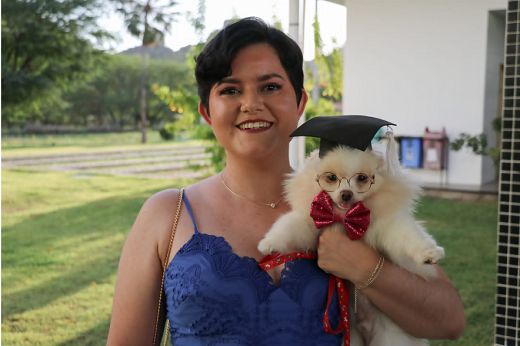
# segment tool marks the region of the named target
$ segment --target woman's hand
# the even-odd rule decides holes
[[[366,283],[370,277],[378,261],[380,256],[377,252],[361,241],[352,241],[346,234],[334,231],[331,227],[327,227],[320,236],[318,250],[318,264],[320,268],[326,272],[350,281],[357,285],[362,285]]]
[[[438,277],[428,281],[395,265],[387,259],[377,277],[363,292],[374,304],[404,330],[411,335],[418,338],[433,339],[458,339],[464,330],[466,323],[461,299],[447,275],[436,265]],[[364,285],[373,273],[380,256],[377,252],[360,241],[352,241],[343,233],[335,232],[329,226],[322,233],[319,239],[318,254],[318,264],[324,271],[353,282],[357,286]]]

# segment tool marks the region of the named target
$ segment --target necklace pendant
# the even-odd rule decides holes
[[[271,208],[273,208],[274,209],[276,205],[274,204],[276,203],[272,203],[270,204]]]

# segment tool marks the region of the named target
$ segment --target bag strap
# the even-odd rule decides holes
[[[164,283],[165,272],[167,268],[173,242],[176,231],[177,226],[179,219],[182,203],[183,198],[184,188],[181,188],[180,190],[178,203],[176,212],[172,227],[170,239],[167,252],[165,258],[164,257],[163,269],[158,306],[155,327],[153,342],[152,346],[156,345],[160,314],[162,299],[163,295]],[[169,321],[167,321],[166,328],[166,336],[163,345],[166,345],[168,337]]]

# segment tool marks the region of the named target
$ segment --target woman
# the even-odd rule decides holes
[[[298,46],[283,33],[254,18],[246,18],[226,27],[208,44],[197,58],[196,76],[200,95],[199,112],[212,128],[218,140],[226,150],[227,162],[223,172],[186,188],[185,196],[165,278],[167,316],[171,321],[172,345],[328,345],[341,343],[341,335],[325,334],[322,321],[325,308],[328,272],[361,286],[368,281],[378,262],[380,255],[360,242],[352,242],[346,236],[325,230],[320,237],[318,260],[298,259],[264,273],[258,267],[258,262],[263,256],[256,247],[277,218],[290,209],[281,197],[284,176],[291,171],[288,155],[290,135],[296,128],[308,99],[303,87],[302,54]],[[172,189],[157,193],[144,204],[127,239],[121,257],[114,297],[111,326],[107,345],[148,345],[153,339],[163,262],[167,251],[171,229],[180,191]],[[417,337],[432,339],[457,339],[465,327],[464,313],[459,296],[446,274],[438,267],[439,279],[427,282],[387,262],[374,282],[364,290],[365,295],[406,331]],[[332,309],[331,320],[339,319],[339,311]]]

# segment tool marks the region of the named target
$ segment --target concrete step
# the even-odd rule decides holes
[[[159,153],[164,152],[190,150],[195,150],[204,151],[204,146],[197,144],[191,144],[189,145],[183,145],[167,147],[155,147],[132,149],[126,149],[102,151],[92,151],[69,153],[50,154],[40,155],[25,155],[6,157],[2,157],[2,163],[7,162],[23,160],[38,160],[45,159],[64,158],[68,158],[90,156],[98,156],[122,154],[133,154],[131,153],[149,154],[153,152]]]
[[[120,153],[108,153],[110,154],[103,153],[95,154],[89,153],[84,156],[78,156],[56,157],[52,158],[44,157],[40,157],[31,159],[9,160],[5,161],[2,158],[2,167],[8,167],[25,166],[46,164],[65,163],[95,161],[131,158],[168,156],[175,157],[179,155],[201,155],[206,152],[204,148],[198,147],[200,148],[190,148],[181,150],[173,149],[166,151],[140,152]]]
[[[145,164],[180,162],[184,162],[184,166],[191,163],[192,160],[200,161],[205,160],[206,164],[210,162],[210,154],[202,153],[204,154],[182,155],[169,157],[149,158],[145,158],[122,160],[109,160],[93,162],[80,162],[72,164],[62,164],[40,165],[33,165],[30,167],[39,170],[62,171],[79,170],[93,168],[95,168],[125,166],[131,166]]]
[[[101,173],[106,174],[130,174],[149,173],[165,171],[172,171],[185,169],[187,165],[184,161],[179,163],[172,163],[168,164],[156,165],[137,167],[117,168],[103,169],[99,169],[89,170],[89,172]],[[190,165],[199,165],[204,167],[208,165],[209,161],[205,160],[193,160],[195,161],[190,161]]]
[[[205,152],[205,148],[203,144],[169,147],[156,147],[137,149],[98,151],[44,155],[31,155],[2,158],[2,168],[18,168],[43,171],[54,171],[84,174],[96,173],[166,179],[185,178],[201,178],[208,174],[206,169],[193,169],[197,166],[207,168],[211,166],[211,154]]]

